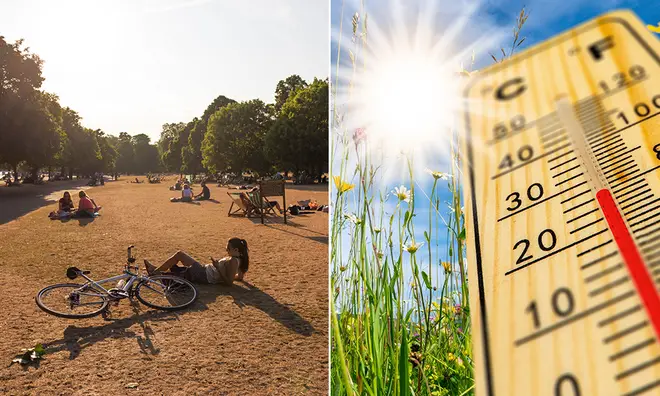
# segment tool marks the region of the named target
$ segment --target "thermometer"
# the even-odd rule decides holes
[[[464,90],[465,103],[461,139],[463,158],[470,297],[477,395],[542,395],[565,396],[594,395],[660,395],[660,132],[660,44],[644,24],[628,11],[616,11],[597,18],[482,71],[468,82]]]

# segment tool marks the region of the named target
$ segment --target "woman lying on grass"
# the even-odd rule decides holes
[[[242,280],[248,269],[249,261],[247,243],[244,239],[232,238],[228,241],[226,249],[228,256],[218,260],[211,258],[212,264],[202,264],[186,253],[182,251],[177,252],[157,268],[147,260],[144,261],[147,272],[151,275],[166,273],[176,275],[195,283],[232,285],[235,280]],[[177,266],[180,261],[184,266]]]

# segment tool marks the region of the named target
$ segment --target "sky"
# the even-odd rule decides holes
[[[124,131],[132,135],[145,132],[154,141],[158,139],[164,123],[189,121],[201,114],[216,96],[224,95],[238,101],[258,98],[267,103],[274,103],[274,92],[277,82],[295,73],[310,82],[314,77],[327,78],[329,69],[329,43],[328,39],[329,5],[326,0],[119,0],[112,1],[84,0],[53,1],[49,0],[0,0],[0,34],[9,42],[23,37],[27,46],[44,60],[43,75],[46,79],[42,88],[59,96],[61,104],[77,111],[82,117],[84,126],[116,135]]]
[[[448,36],[459,20],[465,24],[454,38],[451,47],[457,51],[477,42],[474,69],[480,69],[493,63],[489,53],[499,53],[500,46],[511,46],[512,29],[523,5],[529,17],[520,35],[526,38],[520,50],[533,46],[603,13],[617,9],[631,9],[645,24],[656,25],[660,22],[660,2],[656,0],[634,0],[630,1],[608,0],[486,0],[478,2],[471,0],[439,1],[433,0],[407,0],[404,6],[396,6],[393,0],[364,0],[368,16],[369,36],[370,43],[376,43],[381,35],[392,43],[400,39],[395,22],[402,14],[409,31],[415,32],[416,16],[421,10],[425,18],[431,18],[424,29],[431,30],[436,41]],[[416,207],[422,209],[414,220],[417,241],[423,241],[423,231],[428,228],[429,202],[425,195],[430,194],[433,178],[424,172],[426,168],[448,172],[449,166],[446,143],[430,144],[432,140],[418,145],[413,151],[414,165],[413,173],[417,182]],[[338,48],[342,48],[339,58],[339,91],[346,83],[341,74],[351,75],[344,67],[350,64],[349,50],[355,51],[351,43],[352,28],[351,19],[360,8],[360,0],[331,0],[331,60],[332,64],[331,81],[336,83]],[[381,164],[380,172],[390,173],[390,177],[385,177],[377,187],[386,193],[400,185],[410,187],[402,162],[391,161]],[[439,237],[431,242],[440,246],[440,258],[446,261],[447,247],[446,232],[439,232]],[[439,190],[441,202],[450,201],[450,194],[443,182]],[[389,199],[385,205],[385,211],[391,213],[396,205],[396,199]],[[350,108],[339,100],[336,104],[341,112],[350,113]],[[424,246],[417,254],[418,259],[428,262]],[[444,205],[440,205],[440,214],[446,217],[450,210]],[[463,61],[466,66],[470,63],[471,52],[456,62]],[[402,130],[402,134],[413,140],[414,131]],[[336,173],[339,164],[336,159],[332,166]],[[435,12],[429,12],[429,5],[436,5]],[[381,48],[383,44],[369,44]],[[497,38],[488,44],[488,38]],[[367,139],[370,130],[367,126]]]

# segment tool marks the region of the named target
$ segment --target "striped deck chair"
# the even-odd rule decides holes
[[[267,199],[263,198],[258,190],[254,192],[247,192],[246,194],[249,198],[257,214],[262,215],[272,214],[277,215],[274,209],[270,204]]]
[[[250,217],[259,214],[258,210],[254,206],[248,197],[245,196],[245,193],[241,192],[227,192],[231,199],[232,199],[232,203],[230,207],[228,212],[228,216],[236,214],[241,214],[246,217]],[[236,209],[232,212],[233,207],[236,206]]]

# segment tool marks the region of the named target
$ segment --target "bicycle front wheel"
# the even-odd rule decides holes
[[[55,284],[47,287],[38,292],[36,299],[36,303],[40,309],[52,315],[64,318],[77,319],[93,317],[103,312],[107,307],[109,302],[107,296],[99,293],[86,285],[76,284]]]
[[[142,281],[136,286],[135,291],[136,296],[141,303],[152,308],[164,310],[177,310],[185,308],[191,305],[196,299],[198,294],[197,290],[193,284],[187,280],[176,276],[168,275],[154,275]]]

